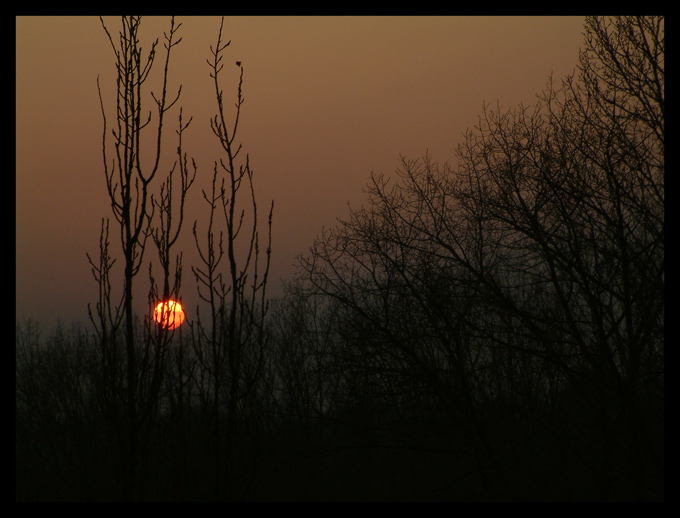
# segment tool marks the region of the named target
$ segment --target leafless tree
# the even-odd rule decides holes
[[[582,414],[591,416],[577,422],[597,436],[570,443],[599,484],[599,498],[612,498],[617,484],[608,467],[615,458],[631,459],[624,472],[642,499],[656,491],[641,479],[658,471],[659,454],[644,450],[651,443],[639,411],[643,400],[663,384],[663,282],[664,260],[663,120],[664,56],[663,18],[588,18],[579,75],[567,77],[559,90],[550,85],[534,108],[485,110],[458,150],[458,166],[441,168],[430,160],[404,161],[395,183],[378,174],[370,180],[368,205],[320,236],[301,262],[302,277],[310,292],[336,299],[370,330],[356,340],[362,366],[378,363],[389,374],[421,380],[453,412],[464,412],[470,440],[477,446],[480,477],[485,490],[512,482],[496,459],[499,443],[485,414],[500,399],[520,401],[529,408],[552,412],[560,394],[573,389],[579,395]],[[552,431],[558,435],[567,428],[552,420]]]
[[[264,255],[264,266],[260,245],[258,213],[253,180],[253,173],[248,154],[243,161],[237,158],[243,146],[236,141],[243,99],[242,88],[244,66],[239,60],[236,64],[240,72],[233,122],[228,122],[219,76],[224,66],[224,51],[230,43],[223,40],[223,18],[215,47],[211,46],[210,75],[214,83],[218,113],[211,119],[211,127],[221,146],[224,156],[215,162],[211,193],[202,193],[210,208],[205,244],[201,243],[197,222],[193,230],[202,265],[193,267],[201,299],[208,303],[210,313],[207,323],[200,313],[194,328],[197,343],[202,344],[197,352],[203,367],[208,371],[215,445],[215,495],[224,495],[226,491],[234,492],[233,464],[237,451],[235,440],[244,402],[255,388],[263,362],[265,339],[263,323],[267,309],[266,291],[271,253],[271,233],[273,201],[269,210],[267,226],[267,245]],[[242,201],[243,188],[246,188],[246,202]]]
[[[119,226],[123,261],[123,293],[119,303],[111,299],[111,270],[115,261],[109,251],[109,219],[103,220],[100,244],[100,260],[96,264],[88,255],[95,279],[101,288],[94,315],[90,307],[90,316],[99,337],[106,403],[112,424],[117,428],[124,417],[124,430],[119,430],[122,440],[124,471],[121,476],[125,483],[125,497],[132,500],[142,497],[138,468],[145,455],[139,441],[145,437],[157,403],[158,389],[162,373],[164,330],[156,331],[147,318],[145,337],[136,336],[133,306],[134,281],[142,265],[147,239],[151,235],[157,246],[164,274],[163,297],[178,291],[181,274],[181,260],[177,264],[177,276],[173,291],[169,286],[170,251],[177,238],[183,218],[184,199],[193,179],[187,171],[187,157],[182,155],[181,137],[188,124],[183,124],[180,111],[179,122],[179,158],[181,181],[178,224],[172,229],[172,176],[177,163],[165,178],[159,200],[154,200],[152,193],[161,164],[164,121],[166,114],[179,100],[181,87],[172,101],[168,96],[168,73],[172,48],[180,43],[177,33],[181,25],[172,18],[169,31],[164,35],[165,58],[160,95],[151,94],[157,111],[155,130],[150,125],[153,114],[142,111],[146,96],[146,84],[156,58],[158,39],[151,45],[148,54],[144,54],[139,35],[141,17],[123,17],[119,37],[115,40],[102,20],[102,25],[115,55],[116,77],[116,100],[115,123],[110,134],[113,139],[114,158],[109,162],[107,117],[99,81],[98,88],[104,125],[102,148],[106,184],[114,217]],[[142,136],[147,128],[155,132],[154,143],[147,162]],[[155,208],[159,208],[160,226],[153,227]],[[117,409],[117,402],[124,392],[125,410]],[[152,278],[151,294],[157,292]],[[124,345],[124,356],[119,350]],[[124,364],[124,375],[119,369]]]

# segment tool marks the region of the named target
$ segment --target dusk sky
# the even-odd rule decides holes
[[[222,80],[226,106],[233,107],[238,83],[238,60],[244,64],[244,81],[239,140],[250,157],[261,220],[272,198],[275,202],[269,294],[280,294],[280,280],[292,277],[296,255],[307,251],[317,233],[348,214],[348,204],[358,208],[366,198],[363,189],[371,172],[393,173],[402,155],[417,159],[428,150],[435,161],[456,164],[455,151],[465,131],[476,124],[484,103],[510,108],[522,103],[532,105],[552,74],[556,81],[575,70],[582,41],[583,17],[310,17],[225,17],[224,37],[232,42],[225,52]],[[104,100],[112,107],[115,97],[114,55],[98,17],[18,17],[16,25],[16,318],[31,317],[47,325],[87,320],[87,304],[96,302],[97,290],[85,253],[97,259],[101,217],[112,218],[111,243],[115,252],[121,248],[107,193],[102,164],[102,120],[96,83],[99,74]],[[169,88],[173,93],[181,83],[184,118],[194,116],[183,146],[199,167],[196,183],[190,192],[179,249],[184,254],[183,295],[189,319],[198,299],[191,266],[198,263],[191,229],[196,219],[200,229],[208,214],[200,189],[210,186],[214,161],[222,157],[208,121],[217,108],[208,66],[209,46],[216,43],[220,17],[180,17],[182,41],[171,56]],[[169,27],[169,18],[143,18],[140,33],[144,50]],[[175,159],[177,111],[173,110],[166,120],[165,146],[169,159]],[[144,266],[136,279],[140,290],[134,304],[140,312],[145,311],[149,268]],[[115,38],[120,27],[120,19],[106,16],[105,22]],[[111,281],[122,285],[122,260],[114,268]],[[152,74],[161,74],[164,55],[159,55]],[[145,264],[156,254],[150,239]],[[109,125],[115,114],[109,109]],[[148,99],[146,109],[155,108]]]

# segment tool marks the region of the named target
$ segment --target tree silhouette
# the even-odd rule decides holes
[[[96,319],[90,308],[90,317],[98,334],[103,364],[105,400],[112,425],[117,429],[121,418],[125,419],[125,437],[122,443],[124,470],[121,474],[126,498],[132,501],[142,496],[138,469],[145,460],[145,448],[139,446],[147,435],[156,406],[162,368],[165,336],[151,337],[156,331],[147,316],[146,337],[141,342],[135,335],[133,304],[133,283],[142,265],[147,239],[151,234],[158,249],[164,275],[163,297],[171,295],[169,284],[170,250],[177,238],[182,223],[184,200],[192,180],[186,166],[186,156],[182,156],[182,134],[189,124],[183,125],[181,111],[179,117],[179,157],[181,184],[179,223],[175,229],[170,228],[172,209],[172,176],[177,163],[165,178],[159,200],[153,200],[152,188],[161,163],[164,116],[179,101],[181,86],[172,101],[167,94],[168,74],[171,50],[182,41],[176,37],[180,26],[172,18],[169,31],[165,36],[164,47],[166,51],[161,93],[158,97],[151,92],[157,111],[155,142],[149,162],[145,162],[141,136],[152,120],[151,111],[145,119],[142,110],[145,99],[145,84],[149,77],[156,57],[157,39],[144,57],[139,36],[141,17],[124,17],[117,43],[102,20],[102,25],[112,46],[116,60],[116,122],[112,130],[114,158],[109,164],[107,120],[101,89],[97,81],[104,126],[102,147],[105,178],[113,214],[120,228],[120,238],[124,262],[123,293],[120,303],[112,305],[110,272],[114,262],[109,256],[108,219],[103,221],[99,265],[95,264],[88,255],[95,279],[100,284],[100,296],[96,308]],[[125,349],[125,379],[108,379],[119,371],[119,330],[121,324]],[[125,391],[125,410],[122,416],[117,407],[121,389]],[[177,277],[173,292],[178,293],[182,261],[178,261]],[[155,209],[159,208],[160,226],[154,229],[152,225]],[[151,297],[157,291],[152,278]]]
[[[222,18],[215,47],[211,46],[210,75],[214,83],[217,112],[210,122],[212,131],[219,141],[225,157],[215,162],[210,195],[204,191],[203,195],[210,208],[206,244],[202,246],[196,221],[192,229],[202,265],[192,267],[197,283],[200,298],[209,304],[210,314],[207,323],[197,310],[198,318],[194,327],[196,342],[201,344],[197,352],[203,366],[210,373],[213,431],[215,469],[213,482],[216,497],[235,496],[237,479],[233,477],[235,457],[238,451],[236,440],[239,423],[243,418],[244,405],[259,379],[266,342],[264,331],[264,320],[267,309],[266,291],[271,253],[271,233],[273,200],[269,210],[267,228],[267,243],[263,266],[260,247],[258,214],[252,172],[248,154],[240,164],[237,158],[242,148],[236,141],[243,99],[242,90],[244,68],[241,62],[237,62],[240,72],[233,123],[227,123],[223,94],[219,81],[219,75],[223,68],[224,51],[231,42],[223,42],[222,35],[224,22]],[[246,203],[241,202],[242,188],[248,189],[250,196]],[[226,253],[226,272],[219,267]],[[215,225],[219,228],[219,240],[216,241]],[[226,238],[226,251],[223,245]]]
[[[491,405],[512,403],[533,420],[539,407],[554,412],[560,394],[572,390],[580,416],[572,416],[581,438],[565,437],[575,429],[545,415],[542,423],[557,440],[568,441],[596,483],[599,498],[634,494],[647,499],[654,491],[647,481],[658,471],[659,453],[648,451],[652,440],[639,408],[663,386],[663,132],[663,18],[588,19],[578,78],[568,76],[559,91],[550,86],[534,109],[486,110],[458,150],[459,166],[439,168],[427,155],[421,161],[404,160],[395,185],[381,175],[374,175],[368,188],[369,204],[317,238],[309,254],[301,258],[301,277],[310,295],[330,298],[347,308],[352,318],[343,325],[357,327],[359,334],[350,338],[359,355],[354,363],[406,380],[408,375],[426,386],[454,416],[461,417],[479,463],[480,494],[490,498],[505,498],[510,475],[498,460],[500,445],[493,440],[494,426],[484,417]],[[632,484],[625,490],[612,465]]]

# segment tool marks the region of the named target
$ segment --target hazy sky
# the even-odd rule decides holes
[[[244,64],[244,78],[240,138],[255,174],[255,188],[261,213],[273,198],[275,205],[270,293],[279,293],[279,279],[291,277],[295,256],[306,251],[323,226],[329,227],[348,212],[347,203],[359,207],[364,199],[363,189],[371,171],[390,173],[398,166],[400,154],[415,159],[429,150],[435,161],[455,163],[455,150],[465,130],[476,125],[484,101],[506,107],[533,103],[552,73],[556,80],[575,70],[582,40],[583,18],[570,17],[226,17],[224,36],[232,42],[226,51],[222,86],[227,107],[234,106],[238,77],[237,59]],[[97,289],[85,253],[97,258],[101,218],[112,216],[104,179],[101,149],[102,123],[96,84],[99,75],[105,102],[115,102],[115,74],[112,49],[97,17],[18,17],[16,25],[16,317],[32,317],[52,326],[55,322],[87,321],[87,303],[96,301]],[[214,45],[221,20],[216,17],[180,17],[182,42],[171,58],[170,91],[181,83],[184,118],[195,117],[183,145],[199,166],[197,181],[190,194],[180,247],[184,257],[183,295],[189,318],[198,299],[190,265],[198,263],[190,229],[196,219],[200,228],[207,215],[200,189],[209,185],[215,160],[220,156],[208,122],[216,107],[208,66],[209,46]],[[144,18],[140,31],[144,48],[169,28],[169,18]],[[148,279],[146,265],[139,274],[135,308],[145,311]],[[174,159],[177,114],[173,112],[167,118],[166,151]],[[106,17],[105,22],[114,36],[119,30],[120,20]],[[120,284],[122,264],[117,262],[111,280]],[[115,251],[121,246],[114,226],[110,239]],[[155,73],[160,73],[162,60],[157,61]]]

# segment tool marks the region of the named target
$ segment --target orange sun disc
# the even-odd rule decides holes
[[[156,323],[164,328],[172,330],[180,326],[184,320],[185,316],[183,309],[180,303],[173,300],[158,303],[154,311],[154,319]]]

